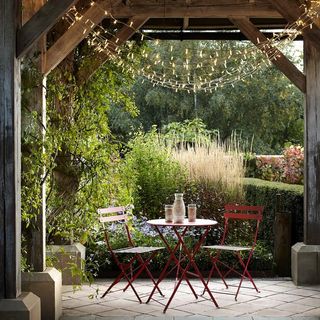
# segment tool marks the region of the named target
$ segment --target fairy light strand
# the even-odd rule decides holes
[[[130,45],[123,45],[119,38],[116,34],[84,17],[73,6],[64,18],[69,24],[69,29],[77,22],[82,26],[84,35],[91,29],[88,43],[95,51],[110,54],[115,63],[125,71],[129,72],[133,75],[138,75],[146,79],[155,85],[159,85],[176,91],[183,90],[188,92],[201,91],[211,92],[224,85],[233,85],[239,81],[243,81],[260,70],[266,65],[270,65],[272,60],[278,59],[281,54],[280,48],[289,44],[307,28],[311,28],[315,20],[319,18],[320,0],[311,1],[311,6],[302,5],[303,13],[295,22],[287,25],[283,30],[257,45],[261,52],[253,45],[241,45],[235,50],[222,47],[219,54],[216,48],[208,48],[204,45],[202,49],[184,48],[183,59],[175,59],[174,54],[174,48],[172,44],[164,57],[160,54],[161,42],[157,39],[152,38],[138,29],[134,28],[132,20],[129,25],[118,20],[108,11],[103,8],[95,1],[91,1],[91,6],[96,6],[102,10],[105,16],[109,18],[113,26],[126,27],[137,33],[141,40],[152,40],[152,45],[146,50],[142,51],[142,55],[137,56],[132,52],[127,54],[127,60],[122,59],[120,55],[130,48]],[[232,57],[236,58],[237,67],[230,67],[229,61]],[[248,57],[254,58],[256,64],[248,66],[247,61]],[[141,60],[141,64],[138,69],[134,65],[137,58]],[[214,75],[218,70],[219,76]],[[264,56],[262,60],[261,51]]]

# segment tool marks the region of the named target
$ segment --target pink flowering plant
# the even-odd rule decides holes
[[[303,184],[304,162],[304,151],[303,147],[299,146],[300,145],[296,146],[291,145],[291,146],[285,149],[284,149],[283,153],[284,165],[283,176],[282,181],[287,183],[296,184]]]
[[[291,145],[291,146],[284,149],[282,155],[276,156],[270,155],[262,156],[258,156],[256,161],[258,176],[262,179],[270,181],[274,181],[287,183],[292,184],[303,184],[304,160],[304,148],[298,145],[296,146]]]
[[[259,176],[261,179],[271,181],[278,181],[280,182],[282,177],[284,164],[283,166],[283,157],[281,156],[266,155],[264,156],[257,156],[257,160],[256,163]]]

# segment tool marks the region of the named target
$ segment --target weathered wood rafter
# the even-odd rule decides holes
[[[62,1],[58,0],[49,0],[18,32],[17,37],[17,57],[19,58],[25,54],[41,37],[43,35],[50,30],[53,26],[78,0],[66,0]]]
[[[306,83],[305,76],[298,68],[281,53],[281,51],[276,48],[269,45],[267,51],[261,45],[261,43],[267,43],[267,38],[251,23],[249,19],[245,18],[240,18],[230,17],[230,19],[248,39],[256,45],[260,49],[267,54],[270,60],[285,76],[303,92],[305,92]]]
[[[127,18],[131,16],[139,16],[143,15],[155,18],[166,18],[197,17],[201,18],[212,17],[226,17],[231,15],[236,16],[243,16],[267,18],[278,18],[282,16],[278,12],[268,1],[260,1],[256,3],[251,3],[247,1],[237,1],[225,3],[224,4],[220,1],[200,1],[189,3],[169,2],[171,3],[159,2],[155,3],[150,1],[141,3],[136,3],[134,2],[129,5],[123,4],[117,5],[113,5],[112,9],[113,11],[113,15],[117,18]]]
[[[141,28],[148,19],[147,17],[132,17],[125,26],[121,28],[111,40],[108,46],[108,51],[112,54],[116,54],[116,49],[132,37],[139,28]],[[82,81],[85,81],[93,75],[99,68],[101,66],[107,61],[110,56],[105,52],[97,52],[92,58],[92,62],[87,69],[81,69],[79,77]]]
[[[292,23],[296,21],[301,16],[303,12],[303,8],[302,8],[297,0],[269,0],[282,16],[290,23]],[[320,50],[320,30],[318,26],[317,25],[313,25],[312,29],[308,28],[302,30],[303,36],[308,38],[315,47],[319,50]]]
[[[43,72],[45,74],[47,74],[53,69],[62,61],[63,61],[70,52],[97,26],[106,16],[104,10],[110,10],[110,0],[106,0],[101,2],[97,5],[91,6],[84,14],[81,20],[77,21],[49,48],[46,54],[46,63]],[[121,1],[118,0],[114,2],[116,4]]]
[[[222,18],[198,18],[188,17],[188,30],[192,31],[219,31],[224,32],[235,29],[232,23],[226,17]],[[181,26],[183,26],[184,17],[179,18],[150,18],[146,24],[144,25],[144,29],[149,30],[156,30],[162,32],[181,31]],[[252,22],[259,28],[268,29],[283,29],[287,25],[287,21],[283,17],[277,18],[253,18],[249,17]]]
[[[193,31],[191,32],[144,32],[146,39],[173,40],[183,41],[186,40],[236,40],[240,41],[243,40],[247,40],[247,37],[240,32],[201,32]],[[263,32],[266,38],[270,38],[278,33],[270,32]],[[302,40],[302,36],[300,36],[295,39],[298,40]],[[133,36],[134,41],[138,36]]]

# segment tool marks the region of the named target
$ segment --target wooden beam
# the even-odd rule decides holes
[[[148,18],[144,17],[134,17],[129,20],[126,26],[122,27],[114,37],[110,41],[108,47],[108,51],[112,54],[116,54],[116,49],[128,40],[135,34],[136,30],[140,29],[144,25]],[[97,52],[91,59],[92,63],[88,67],[87,69],[82,69],[79,73],[79,77],[80,81],[84,82],[94,74],[99,68],[101,66],[108,60],[109,56],[106,52]],[[129,27],[130,24],[133,27]]]
[[[304,40],[304,51],[306,79],[305,112],[304,118],[305,120],[305,138],[304,145],[305,149],[304,184],[304,243],[308,245],[320,245],[320,186],[320,120],[320,51],[315,48],[309,39]]]
[[[19,58],[23,56],[41,37],[43,35],[48,32],[61,17],[79,0],[49,0],[18,32],[17,41],[17,57]]]
[[[303,92],[305,92],[305,75],[291,62],[276,48],[269,45],[267,53],[268,57],[273,64],[294,84]],[[269,40],[246,18],[235,18],[233,17],[229,19],[232,21],[234,25],[238,27],[240,31],[260,49],[265,53],[264,49],[261,45],[261,43],[268,43],[265,41]]]
[[[166,31],[162,32],[158,31],[154,32],[146,32],[145,30],[144,34],[146,35],[145,40],[159,39],[160,40],[176,40],[180,41],[191,40],[245,40],[249,39],[240,32],[233,32],[235,31],[230,32],[226,31],[218,32],[208,32],[194,31],[190,32],[172,31]],[[263,32],[263,34],[266,38],[270,38],[277,33]],[[139,34],[132,37],[133,40],[137,40],[139,38]],[[301,35],[294,40],[303,40]]]
[[[117,18],[127,18],[131,16],[148,16],[151,18],[181,18],[185,17],[196,18],[216,18],[214,17],[223,18],[231,15],[234,16],[244,16],[260,18],[278,18],[282,15],[267,1],[259,1],[259,3],[250,3],[247,1],[238,2],[240,1],[230,1],[224,4],[213,1],[208,1],[207,4],[197,4],[198,1],[194,1],[194,3],[186,4],[179,3],[175,4],[173,2],[167,3],[160,2],[155,4],[149,3],[147,1],[143,4],[134,4],[127,6],[122,3],[119,5],[113,5],[112,8],[113,16]]]
[[[189,17],[184,17],[183,20],[183,30],[186,30],[188,28],[189,24]]]
[[[299,19],[303,13],[303,9],[297,1],[298,0],[269,0],[282,16],[290,23],[292,23]],[[320,30],[319,28],[315,23],[312,28],[313,29],[307,28],[303,29],[302,32],[304,37],[309,39],[314,46],[319,50],[320,50]]]
[[[21,124],[20,103],[21,92],[20,85],[21,80],[20,71],[20,63],[16,56],[16,36],[20,23],[21,1],[0,0],[0,108],[0,299],[15,299],[21,294],[21,198],[21,186],[20,188],[21,174],[20,129]]]
[[[315,17],[314,16],[313,21],[318,28],[320,28],[320,11],[319,4],[314,2],[309,1],[311,2],[310,5],[311,9],[317,12],[318,16],[317,18]]]
[[[274,7],[289,23],[293,23],[294,22],[300,17],[303,12],[300,7],[299,3],[295,0],[269,0],[269,1]]]
[[[90,33],[106,16],[105,14],[105,10],[108,10],[110,6],[110,0],[105,0],[96,5],[92,6],[86,11],[81,20],[78,21],[61,36],[49,49],[46,54],[46,58],[45,59],[46,63],[43,71],[46,75],[53,69],[62,61],[66,58],[69,53]],[[120,0],[117,0],[116,3],[120,2]]]

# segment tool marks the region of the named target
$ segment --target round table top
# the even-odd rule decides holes
[[[186,226],[200,227],[213,226],[218,224],[218,222],[214,220],[208,219],[196,219],[196,221],[194,222],[189,222],[187,218],[185,218],[183,223],[180,223],[166,222],[165,219],[158,219],[148,220],[147,223],[151,225],[158,226],[175,226],[188,227]]]

